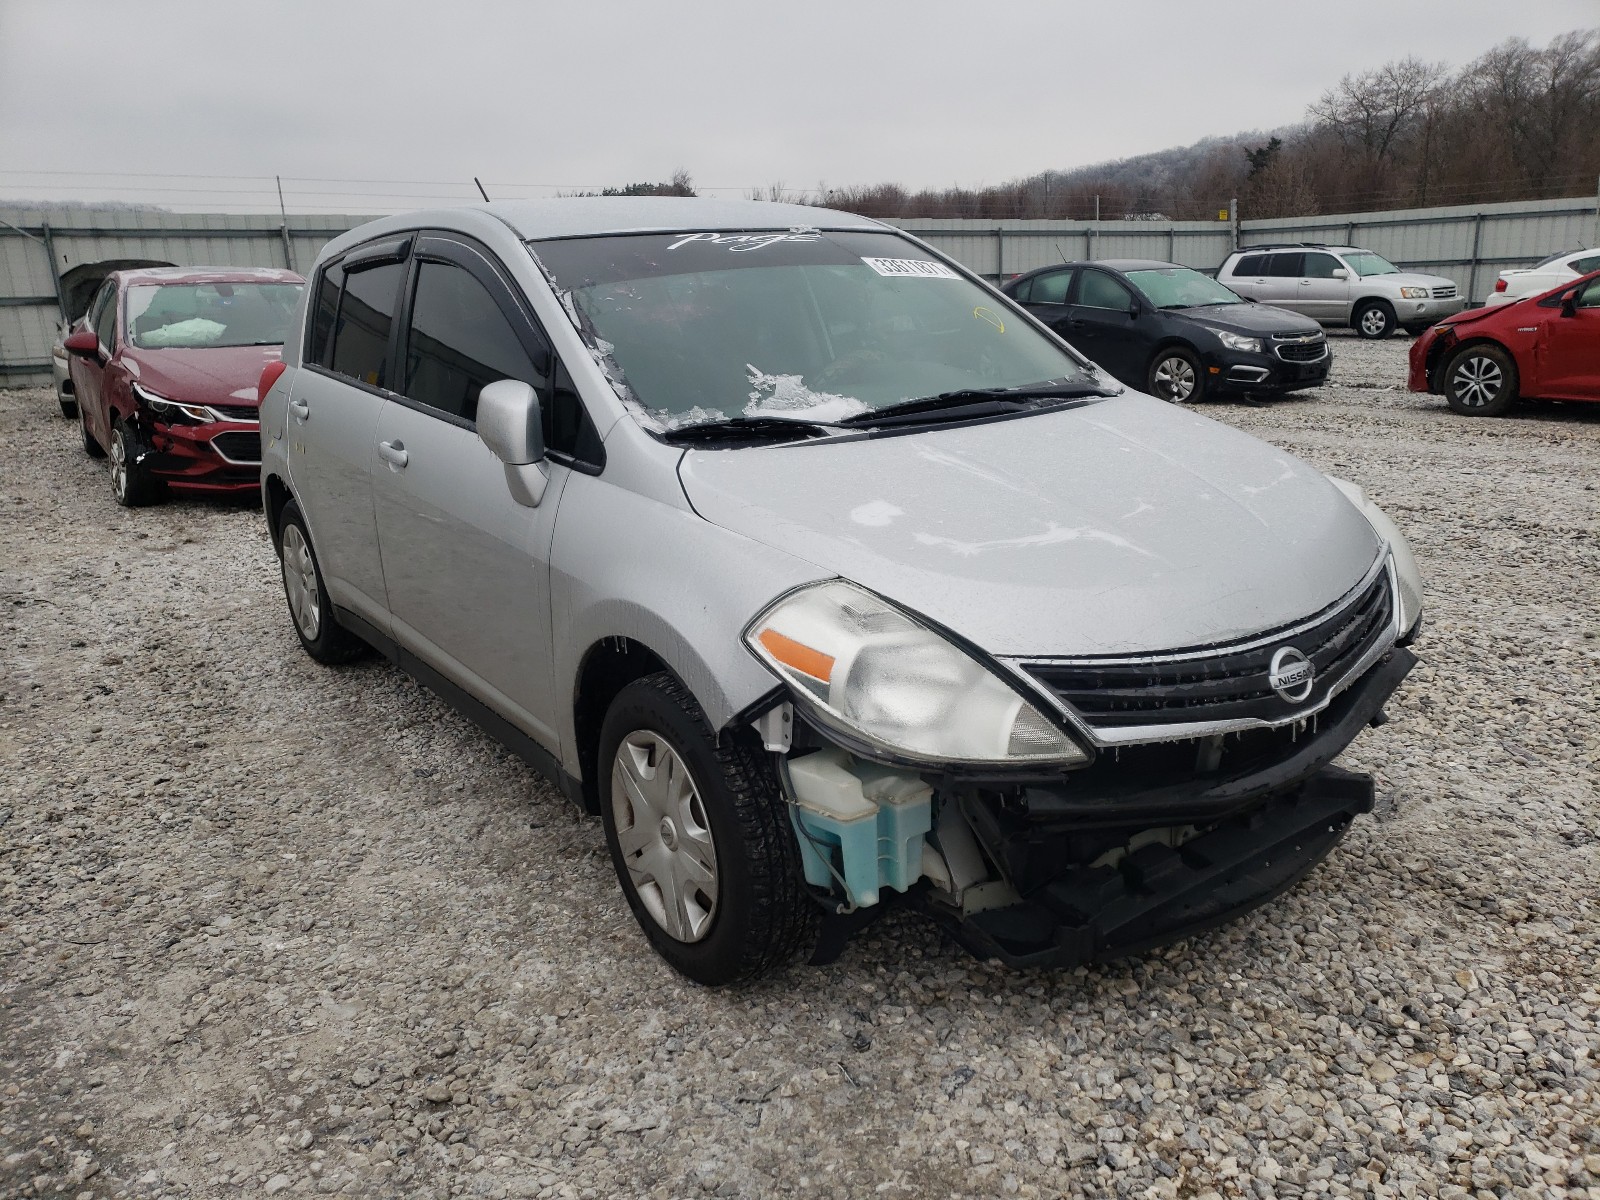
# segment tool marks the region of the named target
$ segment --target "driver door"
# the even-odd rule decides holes
[[[1082,268],[1070,308],[1069,340],[1091,359],[1129,386],[1142,386],[1148,348],[1138,328],[1139,318],[1134,316],[1135,296],[1121,281],[1104,271],[1093,268]]]
[[[1550,398],[1600,400],[1600,276],[1579,286],[1573,311],[1569,316],[1559,308],[1551,312],[1544,324],[1543,364],[1540,373],[1539,394]]]
[[[379,414],[372,467],[372,491],[393,636],[423,663],[503,716],[554,753],[558,745],[554,714],[549,555],[557,509],[570,469],[548,460],[549,485],[537,508],[513,500],[501,463],[476,434],[477,395],[487,383],[510,378],[530,383],[549,412],[555,355],[491,253],[461,236],[423,235],[413,253],[392,397]]]
[[[94,358],[76,354],[69,356],[69,371],[79,403],[80,419],[84,426],[102,447],[107,445],[110,431],[108,418],[104,409],[104,374],[115,347],[115,332],[117,283],[112,279],[107,279],[91,302],[84,321],[84,329],[95,331],[99,344],[99,355]]]

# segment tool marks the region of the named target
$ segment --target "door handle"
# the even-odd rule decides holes
[[[308,405],[292,398],[287,402],[287,407],[290,414],[296,421],[303,423],[309,418],[310,410]]]
[[[1311,286],[1312,282],[1310,279],[1303,279],[1299,281],[1299,286],[1303,287],[1307,287]]]
[[[408,455],[401,442],[379,442],[377,447],[379,455],[395,470],[406,468],[408,460]]]

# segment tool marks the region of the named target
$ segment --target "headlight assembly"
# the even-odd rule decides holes
[[[219,420],[219,416],[206,406],[178,402],[155,394],[135,382],[132,389],[145,404],[156,419],[166,424],[207,424]]]
[[[1425,287],[1403,287],[1400,289],[1402,298],[1407,299],[1426,299],[1429,295],[1429,289]]]
[[[1217,336],[1224,346],[1237,351],[1260,353],[1262,349],[1261,339],[1245,336],[1223,331],[1217,331]]]
[[[967,651],[878,596],[840,579],[806,586],[776,601],[752,623],[743,636],[750,649],[791,687],[801,708],[817,722],[885,758],[932,764],[1083,764],[1090,756],[1018,692]]]

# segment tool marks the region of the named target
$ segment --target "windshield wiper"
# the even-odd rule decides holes
[[[1082,399],[1115,395],[1106,388],[1086,383],[1026,387],[958,389],[928,397],[909,400],[844,418],[837,423],[843,426],[873,426],[924,421],[935,414],[942,418],[956,419],[1006,414],[1038,406],[1037,401]]]
[[[673,443],[795,440],[827,435],[828,427],[815,423],[778,418],[741,416],[703,422],[667,431],[661,434],[663,440]]]

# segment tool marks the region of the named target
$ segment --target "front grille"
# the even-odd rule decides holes
[[[255,406],[213,404],[208,406],[220,416],[232,421],[259,421],[259,409]]]
[[[235,431],[221,434],[212,439],[211,444],[224,458],[234,463],[255,465],[261,462],[261,439],[258,432]]]
[[[1082,716],[1092,727],[1107,728],[1253,719],[1278,722],[1321,704],[1392,625],[1392,603],[1388,570],[1381,570],[1369,584],[1303,625],[1286,627],[1281,638],[1268,633],[1232,645],[1137,659],[1112,657],[1023,664],[1024,670]],[[1268,677],[1274,655],[1285,646],[1294,646],[1314,665],[1311,694],[1296,703],[1283,699],[1269,686]]]
[[[1448,286],[1438,287],[1433,288],[1431,294],[1433,299],[1451,299],[1457,297],[1457,288],[1453,285]]]
[[[1319,339],[1318,341],[1309,343],[1297,343],[1277,345],[1275,349],[1278,356],[1284,361],[1297,362],[1308,362],[1317,361],[1324,357],[1327,352],[1326,340]]]

